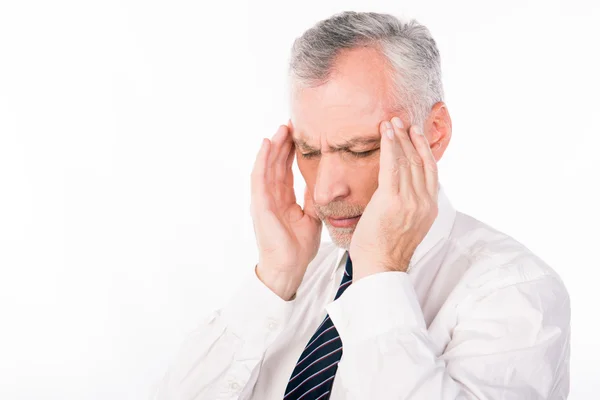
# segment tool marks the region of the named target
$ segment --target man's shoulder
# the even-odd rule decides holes
[[[467,214],[457,212],[457,223],[450,237],[453,247],[462,258],[468,260],[470,266],[464,275],[462,281],[471,288],[478,288],[484,292],[495,291],[508,286],[537,281],[555,280],[564,289],[564,285],[556,270],[519,240]]]

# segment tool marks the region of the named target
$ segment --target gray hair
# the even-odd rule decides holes
[[[380,50],[392,67],[392,80],[396,86],[393,95],[394,107],[407,112],[411,123],[422,127],[434,104],[443,100],[444,95],[441,79],[441,64],[438,48],[428,29],[413,19],[408,22],[403,22],[393,15],[370,12],[362,12],[346,11],[319,22],[294,41],[291,52],[289,71],[292,86],[296,84],[307,87],[314,87],[326,83],[332,73],[336,57],[342,50],[360,47],[370,47]]]

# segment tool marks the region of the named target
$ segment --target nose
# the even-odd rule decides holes
[[[314,191],[314,200],[316,204],[324,206],[333,201],[340,200],[349,195],[350,189],[346,182],[345,169],[343,164],[341,164],[334,153],[329,155],[322,155],[319,163],[316,181]]]

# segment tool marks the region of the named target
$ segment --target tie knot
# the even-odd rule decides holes
[[[346,289],[352,282],[352,262],[350,257],[348,253],[348,256],[345,267],[342,279],[339,288],[335,297],[335,299],[339,298]]]
[[[348,256],[345,267],[345,273],[346,273],[350,276],[352,276],[352,263],[349,253]]]

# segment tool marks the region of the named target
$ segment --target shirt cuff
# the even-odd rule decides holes
[[[327,305],[326,309],[344,344],[367,340],[390,331],[399,329],[405,331],[427,329],[419,302],[409,277],[407,273],[394,271],[373,274],[351,284],[338,299]]]
[[[240,287],[227,304],[221,311],[221,315],[229,330],[235,335],[245,341],[264,341],[268,346],[287,324],[295,304],[296,300],[285,301],[269,289],[257,276],[254,268],[242,282]]]

